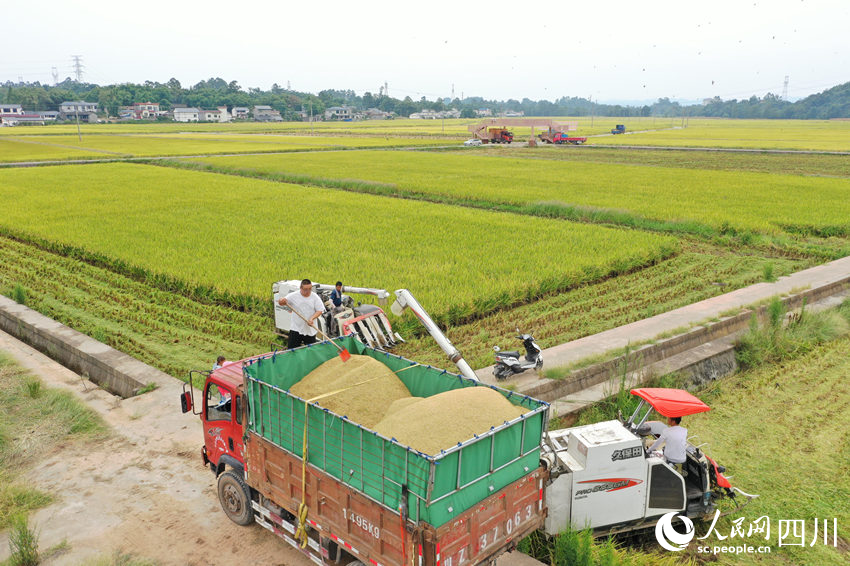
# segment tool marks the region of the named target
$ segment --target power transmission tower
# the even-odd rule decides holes
[[[784,81],[782,99],[786,101],[788,100],[788,88],[790,76],[786,75]]]
[[[385,80],[384,87],[384,95],[388,97],[389,97],[388,90],[388,84]]]
[[[57,67],[53,66],[51,69],[51,73],[53,78],[54,87],[58,84],[58,72]]]
[[[74,55],[72,58],[74,62],[74,70],[77,83],[82,82],[83,69],[85,67],[82,63],[82,56]]]
[[[286,90],[289,91],[291,90],[291,84],[289,80],[287,82]]]

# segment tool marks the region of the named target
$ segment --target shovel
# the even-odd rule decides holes
[[[351,357],[350,353],[347,349],[340,346],[331,340],[331,338],[317,328],[297,311],[294,308],[290,307],[291,312],[295,314],[308,325],[315,328],[316,330],[324,336],[326,340],[330,341],[339,351],[339,355],[340,359],[344,362],[348,361]]]

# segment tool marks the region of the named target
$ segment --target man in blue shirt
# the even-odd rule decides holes
[[[334,307],[340,307],[342,304],[342,281],[337,281],[335,285],[335,289],[331,292],[330,296]]]

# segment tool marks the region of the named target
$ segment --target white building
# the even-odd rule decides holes
[[[97,103],[91,103],[83,101],[67,101],[60,104],[59,113],[60,118],[68,120],[72,120],[78,117],[80,121],[87,122],[97,122]]]
[[[217,109],[215,110],[199,110],[199,121],[212,122],[221,122],[221,111]]]
[[[283,120],[280,112],[267,105],[255,105],[253,108],[253,116],[255,121],[266,122],[278,122]]]
[[[342,106],[340,107],[330,107],[325,110],[324,115],[325,120],[351,120],[353,117],[353,108],[346,106]]]
[[[173,109],[174,121],[181,122],[195,122],[199,121],[199,110],[196,108],[179,107]]]
[[[249,108],[245,107],[234,107],[231,111],[231,115],[233,119],[248,119],[250,114]]]
[[[223,123],[223,122],[227,122],[231,121],[231,115],[228,111],[226,106],[220,106],[219,105],[218,110],[220,113],[219,121]]]
[[[12,104],[4,103],[0,105],[0,115],[12,116],[15,115],[23,115],[24,113],[22,105],[18,104]]]

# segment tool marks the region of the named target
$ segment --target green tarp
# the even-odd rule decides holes
[[[308,462],[391,509],[397,510],[405,499],[410,519],[440,526],[481,500],[538,467],[541,439],[546,423],[548,405],[540,401],[493,387],[510,401],[529,410],[522,417],[456,447],[448,447],[439,455],[427,455],[382,436],[345,418],[313,404],[307,408]],[[305,402],[287,391],[316,367],[338,355],[338,351],[331,343],[323,342],[309,347],[257,357],[245,365],[246,391],[249,402],[248,429],[297,456],[302,456],[305,415]],[[431,367],[417,366],[396,374],[413,396],[426,397],[462,387],[489,386]],[[409,360],[369,348],[353,338],[342,338],[335,341],[352,353],[371,356],[395,371],[415,364]]]

